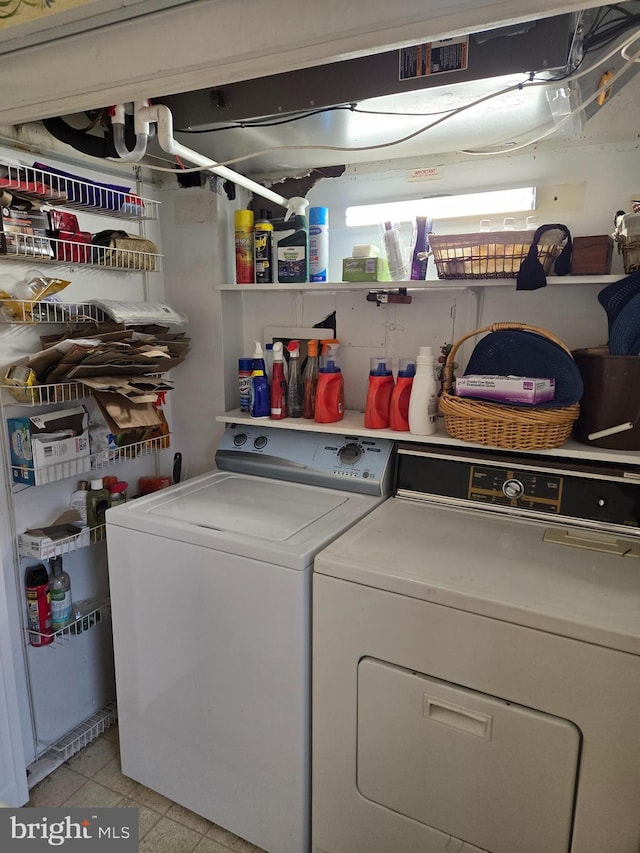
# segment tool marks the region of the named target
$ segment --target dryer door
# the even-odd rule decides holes
[[[496,853],[567,853],[570,845],[573,807],[579,760],[580,732],[571,722],[370,658],[362,659],[358,669],[358,721],[357,782],[360,793],[372,801],[481,848]]]

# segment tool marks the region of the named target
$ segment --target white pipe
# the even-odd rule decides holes
[[[139,162],[146,153],[149,135],[149,124],[142,119],[138,119],[139,106],[136,104],[135,115],[136,142],[133,150],[128,150],[125,140],[125,120],[124,105],[115,105],[112,117],[113,136],[114,146],[120,160],[127,162]],[[148,106],[148,101],[143,101],[139,107]]]
[[[300,198],[294,198],[290,200],[277,193],[226,167],[218,165],[213,161],[177,142],[173,135],[173,119],[169,108],[162,104],[154,105],[139,108],[141,120],[148,123],[157,122],[158,142],[164,151],[172,155],[183,157],[198,165],[259,195],[287,209],[286,220],[293,212],[304,211],[308,205],[308,200]]]

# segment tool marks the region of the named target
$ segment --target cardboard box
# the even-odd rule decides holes
[[[60,410],[30,417],[8,418],[9,441],[13,482],[19,484],[40,485],[87,472],[91,467],[88,424],[88,413],[83,406]]]
[[[468,375],[456,378],[455,392],[457,396],[479,398],[499,403],[513,403],[534,404],[548,401],[553,399],[555,392],[555,378],[517,377],[513,376]]]
[[[0,236],[0,252],[7,254],[12,254],[51,258],[53,255],[50,240],[46,239],[48,231],[48,217],[46,213],[34,210],[26,211],[13,208],[1,207],[0,212],[0,225],[3,232]]]
[[[580,237],[573,238],[573,246],[571,268],[571,275],[590,275],[611,274],[613,247],[613,239],[609,234],[600,236]]]
[[[391,281],[387,261],[385,258],[377,257],[359,258],[343,258],[342,281]]]
[[[44,560],[76,550],[90,545],[90,528],[86,526],[82,527],[80,521],[69,521],[64,519],[78,513],[65,513],[52,525],[41,528],[28,529],[18,536],[18,549],[20,556]]]

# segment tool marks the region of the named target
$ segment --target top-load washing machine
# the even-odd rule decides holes
[[[356,439],[342,435],[298,432],[255,425],[230,425],[223,436],[216,457],[219,470],[109,510],[106,516],[122,773],[272,853],[305,853],[310,847],[310,640],[311,574],[314,554],[384,500],[390,486],[393,443],[383,439]]]
[[[590,466],[588,471],[556,459],[497,452],[443,449],[407,444],[398,447],[397,493],[319,553],[315,562],[313,600],[313,852],[326,853],[639,853],[640,840],[640,471],[636,465]]]

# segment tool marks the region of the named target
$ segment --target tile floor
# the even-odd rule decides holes
[[[106,730],[104,734],[75,755],[33,788],[30,793],[29,807],[41,806],[124,807],[139,809],[139,852],[144,853],[247,853],[263,853],[259,848],[125,776],[120,771],[118,729],[116,725]]]

